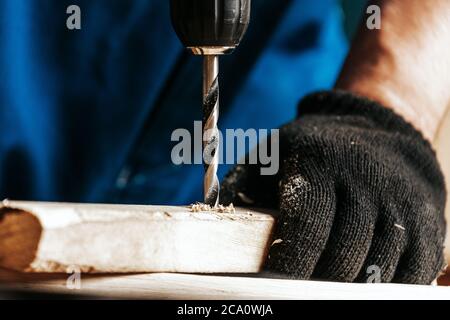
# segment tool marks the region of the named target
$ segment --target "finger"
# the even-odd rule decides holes
[[[445,261],[443,253],[443,248],[434,248],[434,251],[427,244],[423,244],[419,245],[416,245],[407,250],[402,256],[396,273],[392,282],[399,283],[430,285],[434,280],[436,280],[439,274],[445,267]]]
[[[407,248],[401,257],[394,277],[392,282],[414,284],[431,284],[445,267],[444,250],[443,244],[445,237],[445,227],[444,215],[437,212],[439,210],[443,210],[443,208],[439,209],[425,201],[422,201],[413,208],[407,208],[409,215],[404,215],[408,219],[405,227],[410,237]],[[409,218],[410,214],[415,214],[414,219]],[[433,219],[436,221],[429,221]]]
[[[436,279],[445,266],[445,262],[442,245],[439,245],[440,241],[434,241],[434,236],[430,234],[429,236],[416,236],[410,241],[410,245],[403,254],[400,259],[397,270],[393,279],[394,283],[420,284],[429,285]],[[422,231],[411,231],[415,234],[419,235]]]
[[[335,218],[328,242],[324,251],[313,274],[314,278],[345,282],[353,282],[361,269],[368,254],[374,233],[377,210],[369,195],[363,193],[359,193],[349,186],[355,185],[348,181],[336,188],[337,205]]]
[[[391,282],[394,276],[401,256],[405,249],[407,243],[406,230],[403,222],[399,219],[399,215],[391,210],[387,211],[381,207],[379,214],[380,214],[376,225],[371,247],[366,260],[355,282],[376,283],[381,282],[386,283]]]
[[[285,174],[288,178],[282,181],[280,188],[280,215],[274,237],[275,241],[270,250],[266,266],[269,271],[284,274],[291,278],[300,279],[309,279],[324,248],[330,232],[335,210],[335,202],[334,189],[329,179],[316,169],[309,167],[306,174],[296,173],[291,167],[287,168]]]

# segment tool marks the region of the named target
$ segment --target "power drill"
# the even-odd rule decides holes
[[[184,46],[194,54],[204,56],[203,71],[203,159],[205,171],[204,184],[204,203],[213,207],[217,207],[219,200],[219,181],[217,175],[219,156],[218,150],[219,142],[219,134],[217,125],[219,114],[219,86],[218,82],[219,66],[219,55],[232,53],[241,41],[248,27],[250,19],[251,0],[171,0],[171,15],[173,27]]]

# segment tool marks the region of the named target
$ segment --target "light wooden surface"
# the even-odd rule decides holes
[[[447,193],[450,194],[450,105],[442,122],[439,129],[438,133],[434,142],[434,146],[436,150],[438,158],[446,179],[446,183]],[[445,246],[445,252],[447,261],[450,262],[450,196],[448,196],[447,204],[446,208],[447,230],[447,236]]]
[[[8,271],[0,270],[0,282],[3,286],[17,290],[34,291],[56,294],[69,294],[100,298],[151,299],[282,299],[443,299],[450,300],[450,287],[422,286],[387,284],[351,284],[311,281],[303,281],[245,277],[156,273],[152,274],[117,275],[82,275],[79,284],[79,290],[74,285],[73,276],[53,274],[49,275],[31,274],[21,274]]]
[[[186,207],[139,206],[19,202],[5,201],[0,211],[0,267],[29,272],[69,272],[73,268],[92,273],[165,272],[212,273],[248,273],[260,271],[267,253],[274,221],[273,215],[246,209],[236,209],[236,213],[200,212],[192,212]]]

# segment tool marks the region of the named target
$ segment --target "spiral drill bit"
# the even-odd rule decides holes
[[[250,19],[251,0],[170,0],[172,24],[183,45],[193,53],[204,57],[203,78],[203,157],[205,173],[204,182],[204,203],[214,207],[218,206],[219,194],[219,181],[217,175],[219,156],[218,150],[219,144],[219,133],[217,125],[219,113],[219,95],[218,74],[219,68],[218,55],[230,54],[240,43],[248,27]]]
[[[219,114],[219,90],[218,75],[219,69],[218,56],[214,55],[208,55],[204,57],[203,78],[203,154],[205,175],[204,178],[204,203],[214,207],[218,206],[219,194],[219,181],[217,175],[219,160],[218,148],[220,143],[219,138],[219,133],[217,125]]]

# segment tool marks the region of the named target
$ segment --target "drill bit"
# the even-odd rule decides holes
[[[218,55],[231,54],[240,43],[246,33],[250,20],[251,0],[170,0],[171,17],[174,28],[183,45],[195,55],[204,56],[203,81],[203,160],[205,173],[204,180],[204,203],[212,207],[217,207],[219,200],[219,183],[217,175],[219,160],[219,134],[217,123],[219,114]]]
[[[204,179],[204,203],[213,207],[217,207],[219,199],[219,181],[217,175],[219,160],[219,154],[218,150],[219,144],[219,133],[217,125],[219,114],[219,85],[218,81],[219,65],[219,60],[217,55],[205,55],[203,69],[203,157],[205,174]]]

